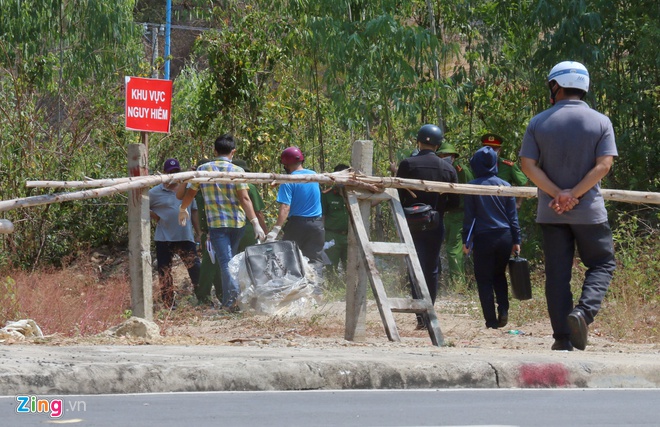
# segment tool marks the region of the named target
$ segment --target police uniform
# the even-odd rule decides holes
[[[528,183],[528,179],[517,164],[517,163],[510,160],[504,159],[498,156],[498,177],[514,186],[524,186]],[[481,140],[483,145],[492,147],[495,149],[501,148],[503,142],[503,138],[495,134],[490,133],[482,136]]]
[[[460,282],[465,280],[465,273],[462,237],[461,233],[463,225],[463,197],[461,194],[459,208],[446,213],[444,222],[445,226],[445,247],[447,255],[449,282],[454,286]],[[474,179],[473,174],[469,166],[462,163],[460,159],[456,159],[453,164],[456,170],[459,183],[467,183]]]
[[[195,196],[195,200],[198,208],[199,226],[201,233],[200,239],[201,243],[201,252],[202,254],[199,281],[199,285],[193,288],[199,304],[210,304],[212,300],[210,295],[212,286],[214,286],[216,295],[219,301],[222,301],[222,281],[220,271],[211,259],[206,247],[206,243],[208,232],[208,225],[206,215],[204,198],[202,193],[198,192]]]
[[[329,190],[321,195],[325,232],[325,240],[330,241],[334,240],[334,245],[325,251],[334,268],[337,268],[340,260],[341,260],[345,268],[347,264],[347,250],[348,246],[347,239],[349,218],[341,188],[334,186]]]
[[[498,157],[498,172],[497,176],[503,180],[508,182],[514,186],[525,186],[529,180],[517,164],[511,160],[503,159]]]
[[[458,207],[447,212],[444,219],[445,231],[445,247],[447,255],[448,271],[448,282],[453,287],[465,280],[465,275],[464,258],[461,232],[463,224],[463,195],[459,195],[460,202]],[[462,162],[457,151],[454,146],[448,143],[443,143],[437,152],[440,157],[444,155],[456,155],[452,164],[457,173],[458,183],[467,183],[473,179],[473,174],[469,166]]]

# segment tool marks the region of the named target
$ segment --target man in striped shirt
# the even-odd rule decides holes
[[[222,280],[222,309],[232,312],[239,310],[236,303],[240,290],[237,282],[230,274],[228,265],[230,260],[237,252],[239,243],[244,232],[244,228],[247,219],[253,224],[255,239],[261,241],[265,239],[264,231],[260,225],[249,196],[247,183],[211,183],[205,184],[191,183],[182,201],[179,217],[183,224],[188,220],[187,208],[192,202],[196,193],[201,189],[204,198],[210,238],[216,258],[216,264],[220,268]],[[232,159],[236,151],[236,144],[232,135],[226,133],[215,140],[214,147],[215,159],[198,167],[197,171],[228,172],[245,172],[242,168],[233,164]]]

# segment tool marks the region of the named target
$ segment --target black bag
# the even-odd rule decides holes
[[[248,274],[253,285],[256,286],[262,285],[276,278],[282,278],[286,276],[291,280],[300,279],[305,277],[302,261],[298,247],[295,242],[282,240],[273,242],[249,246],[245,250],[245,262]]]
[[[419,231],[436,230],[440,223],[440,214],[429,205],[421,203],[418,203],[408,207],[403,208],[410,231]]]
[[[528,261],[524,258],[519,257],[517,251],[515,256],[510,259],[508,264],[509,266],[509,273],[513,297],[519,300],[527,300],[532,298],[532,293],[529,266]]]

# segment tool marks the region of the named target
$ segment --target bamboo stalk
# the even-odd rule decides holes
[[[250,182],[260,184],[279,184],[285,182],[316,182],[328,184],[343,184],[349,186],[360,186],[364,184],[373,185],[365,188],[375,192],[387,187],[427,191],[481,195],[496,195],[535,198],[538,190],[534,187],[497,187],[487,188],[466,184],[455,184],[416,180],[393,177],[384,177],[368,176],[346,171],[326,174],[306,175],[292,175],[264,173],[197,172],[193,171],[166,175],[162,175],[96,180],[72,181],[29,181],[25,184],[29,188],[89,188],[106,187],[129,182],[140,182],[146,179],[148,183],[173,182],[223,183],[232,182]],[[607,189],[600,190],[606,200],[610,200],[634,203],[641,203],[660,204],[660,195],[657,193]]]
[[[261,183],[306,182],[317,182],[331,184],[338,182],[344,182],[348,179],[352,179],[351,175],[343,171],[331,173],[310,175],[296,175],[264,173],[211,172],[203,171],[189,171],[171,174],[101,179],[88,179],[81,181],[26,181],[26,188],[92,188],[107,187],[125,183],[165,176],[167,182],[198,182],[202,183],[219,182],[242,182]],[[363,185],[359,181],[356,185]]]
[[[73,181],[28,181],[26,185],[32,188],[64,188],[111,187],[128,183],[144,183],[144,187],[164,182],[227,183],[279,184],[289,182],[317,182],[325,184],[342,184],[349,187],[363,188],[373,192],[382,192],[384,188],[398,188],[432,192],[525,197],[536,197],[536,187],[523,187],[485,186],[465,184],[459,184],[391,177],[374,177],[353,173],[344,173],[297,175],[262,173],[247,173],[194,171],[173,174],[99,180]]]
[[[0,202],[0,212],[19,208],[51,204],[68,201],[81,200],[109,196],[118,193],[156,185],[162,183],[169,183],[189,181],[196,176],[202,183],[219,182],[253,182],[258,181],[264,183],[301,182],[323,182],[331,184],[345,181],[347,185],[365,189],[376,192],[383,190],[372,184],[354,181],[348,176],[335,179],[334,174],[316,175],[294,175],[260,174],[213,172],[194,172],[183,172],[172,174],[155,175],[116,179],[118,180],[98,180],[107,183],[112,182],[116,184],[98,188],[74,192],[34,196],[9,200]],[[65,185],[79,186],[81,182],[56,182],[42,181],[46,184],[56,183],[58,187]],[[251,179],[245,175],[262,175],[257,179]],[[81,181],[85,183],[96,181]]]
[[[27,187],[71,188],[102,187],[97,189],[74,192],[35,196],[4,201],[0,201],[0,212],[18,208],[107,196],[123,192],[155,185],[165,182],[232,183],[250,182],[255,183],[278,184],[288,182],[316,182],[328,184],[342,184],[348,187],[362,188],[374,192],[382,192],[384,188],[395,188],[444,193],[524,197],[529,198],[536,197],[538,190],[534,187],[520,187],[488,186],[448,183],[392,177],[384,177],[368,176],[346,171],[328,174],[292,175],[263,173],[211,172],[192,171],[173,174],[99,180],[71,181],[28,181]],[[601,189],[604,199],[623,202],[647,204],[660,204],[660,193],[640,192],[623,190]]]

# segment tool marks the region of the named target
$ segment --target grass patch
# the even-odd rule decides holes
[[[46,334],[60,334],[67,337],[87,336],[96,334],[123,321],[130,313],[130,281],[127,269],[128,262],[124,254],[121,263],[109,273],[92,261],[57,269],[42,269],[31,272],[19,270],[5,270],[0,276],[0,323],[27,318],[34,319]],[[615,232],[617,269],[601,310],[589,333],[623,341],[638,343],[660,343],[658,321],[660,317],[660,234],[652,230],[642,237],[633,229],[620,227]],[[276,317],[233,315],[240,325],[259,327],[266,331],[284,330],[303,335],[342,336],[343,327],[340,321],[321,333],[319,325],[326,321],[322,311],[309,318],[299,317]],[[510,298],[510,320],[512,329],[524,329],[525,325],[540,321],[549,324],[544,289],[544,266],[541,260],[531,260],[533,300],[521,301]],[[452,287],[441,285],[438,300],[443,314],[456,314],[478,320],[482,318],[472,268],[468,265],[466,281]],[[172,327],[184,325],[193,328],[209,317],[196,304],[192,295],[180,295],[178,310],[155,310],[154,317],[167,337]],[[387,294],[391,297],[409,296],[409,292],[404,264],[392,257],[379,257],[377,262]],[[346,297],[346,278],[344,272],[326,275],[324,297],[326,301],[344,301]],[[574,264],[572,286],[575,302],[579,297],[585,268],[578,260]],[[373,302],[373,293],[369,285],[366,297]],[[158,295],[156,279],[153,294]],[[374,325],[374,329],[380,330],[383,325]]]
[[[100,280],[98,272],[91,267],[81,269],[45,270],[32,272],[14,271],[0,284],[3,288],[2,305],[3,309],[0,313],[0,322],[4,324],[9,321],[27,318],[32,319],[37,323],[45,334],[60,334],[68,337],[92,335],[98,333],[123,320],[123,314],[130,306],[130,290],[128,277],[122,275],[104,278]]]

